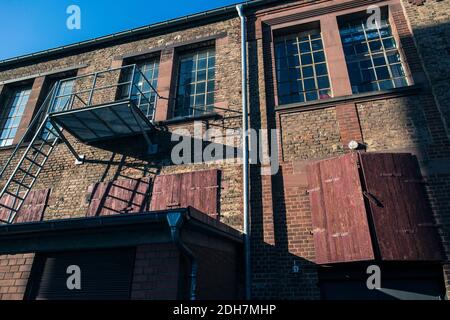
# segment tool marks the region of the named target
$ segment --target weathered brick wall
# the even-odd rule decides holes
[[[283,160],[306,159],[322,158],[343,153],[343,146],[341,142],[339,128],[336,115],[336,109],[333,107],[325,109],[282,115],[280,117],[281,143],[283,156]]]
[[[4,255],[0,256],[0,300],[22,300],[24,296],[34,258],[34,254],[19,254],[15,255]]]
[[[173,166],[170,160],[170,149],[165,147],[167,140],[170,140],[170,132],[177,128],[192,128],[192,122],[187,122],[161,128],[161,133],[158,137],[161,151],[157,157],[150,157],[144,154],[145,142],[141,139],[124,139],[89,147],[70,138],[77,152],[86,156],[87,163],[78,166],[74,164],[74,158],[63,144],[59,145],[50,157],[34,188],[51,188],[52,190],[44,219],[80,217],[85,215],[88,204],[87,186],[97,182],[125,178],[135,178],[152,175],[195,170],[216,167],[222,168],[221,213],[222,220],[240,229],[242,223],[241,208],[240,165],[228,162]],[[240,52],[239,19],[231,19],[207,25],[116,45],[65,57],[6,70],[0,72],[0,80],[7,80],[83,64],[89,65],[78,74],[93,72],[106,69],[117,64],[117,58],[131,53],[135,54],[146,50],[185,43],[191,41],[199,41],[203,38],[220,35],[216,42],[216,104],[227,109],[234,110],[240,109],[240,87],[235,85],[240,77]],[[227,128],[240,128],[240,120],[235,113],[225,111],[221,120],[203,120],[204,128],[216,127],[224,133]],[[0,151],[0,160],[3,164],[10,155],[10,149]],[[3,184],[13,168],[12,164],[1,179]],[[101,100],[104,95],[100,94],[97,98]],[[174,85],[177,79],[172,79]]]
[[[221,249],[217,248],[208,248],[203,246],[193,245],[190,244],[189,247],[198,261],[197,292],[199,300],[225,300],[243,298],[242,291],[242,285],[243,281],[241,264],[239,264],[240,258],[237,251],[226,248]],[[186,270],[187,275],[190,270]]]
[[[450,67],[450,40],[448,35],[450,34],[450,0],[431,0],[421,1],[422,5],[417,5],[406,0],[403,0],[404,9],[408,18],[421,59],[431,85],[435,97],[447,127],[450,123],[450,85],[449,81]]]
[[[363,140],[366,145],[369,152],[395,149],[428,149],[428,146],[431,142],[431,136],[426,121],[420,96],[415,95],[406,97],[391,99],[387,99],[356,104],[361,125]],[[426,150],[422,151],[426,154]]]
[[[180,289],[179,279],[181,264],[179,250],[172,244],[154,244],[138,246],[136,250],[136,257],[135,261],[131,292],[131,299],[140,300],[172,300],[179,299]]]
[[[224,161],[178,165],[172,163],[170,155],[170,136],[173,129],[186,128],[192,132],[192,120],[160,127],[154,138],[161,151],[155,156],[145,155],[146,144],[143,138],[126,138],[89,146],[82,144],[68,134],[69,139],[77,151],[88,159],[83,165],[75,165],[74,158],[64,144],[59,144],[48,160],[33,189],[51,188],[50,198],[44,216],[44,220],[79,217],[85,217],[89,202],[88,186],[97,182],[105,182],[117,179],[123,179],[217,168],[221,170],[220,211],[220,220],[238,229],[242,229],[242,179],[241,166],[236,163]],[[240,79],[240,34],[239,19],[235,18],[197,27],[141,39],[32,64],[28,64],[0,71],[0,81],[18,78],[80,65],[88,65],[78,71],[78,75],[99,71],[120,65],[121,57],[153,49],[162,50],[167,47],[182,45],[188,42],[201,42],[203,38],[219,37],[215,40],[216,56],[216,84],[215,101],[217,106],[231,110],[240,110],[241,96],[239,83]],[[140,269],[136,266],[136,280],[133,285],[133,298],[139,299],[144,298],[176,298],[166,285],[159,287],[150,265],[158,256],[160,269],[164,272],[169,272],[178,258],[174,255],[163,257],[163,250],[139,247],[137,265],[147,269],[146,275],[140,274]],[[22,298],[25,286],[20,288],[19,283],[26,282],[27,274],[21,270],[20,278],[17,269],[25,268],[12,259],[11,266],[2,267],[0,290],[2,299]],[[224,110],[220,119],[206,119],[202,121],[204,130],[215,126],[224,136],[226,129],[236,129],[240,127],[240,118],[236,113]],[[111,98],[114,91],[109,90],[94,96],[94,102],[101,102]],[[20,157],[20,152],[8,168],[0,181],[0,185],[3,185]],[[0,163],[4,164],[10,155],[13,148],[5,148],[0,151]],[[76,89],[80,89],[86,86],[87,80],[77,82]],[[170,74],[165,74],[172,86],[176,84],[176,79],[170,79]],[[117,80],[117,74],[111,74],[108,80]],[[24,261],[32,263],[32,255]],[[5,257],[1,262],[9,264]]]
[[[174,244],[153,244],[137,246],[131,292],[131,299],[162,300],[189,299],[189,283],[190,265]],[[216,247],[212,248],[192,244],[188,244],[189,249],[193,252],[198,264],[197,279],[197,299],[203,300],[220,299],[236,299],[242,296],[242,278],[240,261],[237,250],[226,245],[221,248]]]
[[[265,43],[261,38],[271,39],[271,35],[263,27],[254,34],[255,40],[249,44],[250,64],[250,88],[253,125],[260,125],[279,129],[278,149],[281,153],[280,173],[276,176],[258,178],[259,168],[252,170],[252,191],[262,196],[252,199],[253,270],[254,274],[253,297],[258,298],[275,298],[282,297],[310,299],[319,299],[318,277],[314,260],[314,250],[305,165],[307,161],[335,156],[345,152],[349,141],[356,140],[365,145],[368,152],[412,152],[420,158],[435,219],[441,226],[439,230],[444,241],[448,241],[448,219],[449,215],[448,198],[448,171],[443,164],[449,157],[449,145],[448,134],[442,119],[443,105],[448,104],[447,89],[440,89],[437,104],[432,94],[437,95],[435,87],[448,85],[448,36],[448,1],[429,1],[421,6],[412,5],[403,0],[410,20],[415,18],[422,27],[418,37],[428,38],[425,31],[431,28],[432,36],[420,45],[417,51],[407,23],[411,23],[414,34],[417,27],[403,15],[402,8],[392,7],[393,24],[399,35],[404,52],[415,82],[420,89],[407,95],[401,93],[373,98],[366,98],[364,102],[352,101],[310,110],[293,109],[274,112],[276,102],[270,43]],[[432,80],[433,90],[429,91],[422,63],[426,73]],[[422,62],[421,57],[426,59],[420,46],[426,47],[430,60]],[[437,74],[433,77],[442,80],[440,84],[429,75],[431,66]],[[294,263],[300,266],[300,273],[293,273]],[[258,21],[252,22],[251,30],[258,29]],[[434,53],[435,46],[439,51],[439,59]]]
[[[435,100],[436,104],[447,130],[447,137],[450,121],[450,40],[449,36],[450,32],[450,0],[432,0],[420,1],[418,4],[413,1],[402,0],[404,11],[408,19],[409,25],[414,35],[414,39]],[[449,172],[429,177],[429,183],[427,187],[435,215],[435,218],[440,226],[439,230],[441,234],[447,254],[447,258],[450,258],[450,208],[448,198],[450,192],[449,183]],[[444,265],[444,275],[446,280],[447,294],[450,294],[450,265]],[[434,148],[437,157],[448,157],[448,152],[442,152],[440,148]]]

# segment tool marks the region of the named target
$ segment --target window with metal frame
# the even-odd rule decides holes
[[[215,48],[208,48],[195,51],[180,56],[179,63],[178,81],[176,91],[176,98],[174,114],[175,117],[186,116],[200,115],[206,112],[213,110],[214,106],[215,78]]]
[[[384,90],[407,86],[408,80],[405,70],[404,62],[400,53],[389,22],[387,10],[382,10],[381,18],[378,22],[375,18],[373,25],[365,15],[357,14],[341,17],[339,23],[340,33],[348,70],[353,93],[359,93]]]
[[[56,91],[55,96],[49,111],[54,112],[62,111],[68,108],[72,98],[72,94],[74,86],[75,80],[71,79],[66,80],[61,80],[58,85]],[[52,125],[48,121],[42,133],[42,138],[45,139],[54,138],[54,135],[48,131],[52,129]]]
[[[159,68],[159,57],[155,57],[138,63],[136,65],[137,70],[134,75],[133,82],[133,86],[131,90],[131,99],[147,117],[149,120],[153,120],[156,103],[156,90],[158,82]],[[131,80],[133,69],[131,67],[124,70],[123,80],[120,82],[127,82]],[[129,85],[122,86],[121,98],[128,97],[129,89]]]
[[[54,112],[61,111],[68,107],[69,102],[70,100],[74,85],[74,80],[62,80],[59,85],[57,90],[53,104],[51,108],[51,112]]]
[[[329,80],[327,64],[320,29],[309,30],[276,37],[275,42],[276,74],[277,78],[278,98],[279,105],[331,98],[332,94],[331,85]]]
[[[1,130],[0,137],[0,147],[12,145],[18,129],[27,103],[31,92],[31,87],[27,86],[14,89],[7,99],[2,112],[1,111],[0,126]]]

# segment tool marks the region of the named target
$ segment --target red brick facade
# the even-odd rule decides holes
[[[18,254],[16,255],[12,255],[0,256],[0,300],[23,300],[31,270],[33,264],[34,254]]]
[[[359,143],[361,152],[413,153],[418,158],[433,215],[448,257],[450,251],[449,234],[450,208],[448,200],[450,169],[446,163],[450,157],[450,144],[448,130],[450,115],[448,39],[444,37],[450,23],[450,0],[409,1],[405,0],[369,1],[347,0],[322,0],[318,1],[285,1],[247,9],[250,123],[253,129],[277,129],[277,144],[267,143],[266,148],[278,150],[279,170],[274,176],[260,174],[266,168],[261,164],[252,164],[250,168],[250,186],[252,285],[252,297],[256,299],[320,299],[323,295],[323,267],[316,264],[307,174],[307,163],[334,157],[350,152],[347,144],[353,140]],[[154,138],[160,149],[158,155],[150,156],[142,150],[143,138],[124,139],[93,146],[85,145],[69,137],[75,148],[92,161],[79,166],[63,144],[58,145],[35,184],[36,189],[52,188],[44,220],[84,217],[89,206],[89,188],[92,184],[130,178],[154,177],[160,175],[215,169],[220,171],[220,192],[218,198],[218,216],[220,221],[239,230],[243,228],[242,205],[242,168],[240,164],[224,161],[197,161],[191,164],[176,165],[171,162],[170,133],[177,129],[195,130],[193,119],[172,120],[180,52],[212,43],[216,50],[215,115],[201,120],[201,129],[219,128],[219,134],[211,139],[221,139],[227,129],[239,129],[241,125],[240,23],[235,12],[199,25],[186,25],[136,39],[123,40],[100,48],[86,49],[82,52],[62,54],[43,61],[0,67],[0,91],[2,95],[13,80],[35,74],[32,93],[15,140],[17,143],[29,123],[48,82],[49,75],[39,75],[64,69],[72,69],[79,74],[119,67],[142,55],[155,55],[159,60],[158,92],[163,98],[159,100],[155,118],[160,128]],[[404,58],[410,87],[353,95],[339,32],[338,17],[364,11],[370,3],[388,8],[390,23],[401,54]],[[329,99],[286,105],[279,105],[273,35],[304,24],[320,23],[333,97]],[[185,259],[175,245],[150,244],[137,246],[131,292],[131,299],[185,299],[188,286],[188,269]],[[225,246],[209,247],[199,244],[191,244],[200,264],[197,297],[203,299],[242,298],[242,252]],[[30,255],[0,256],[0,299],[22,299],[34,256]],[[444,261],[445,286],[448,294],[450,286],[450,269],[448,261]],[[4,147],[0,152],[0,159],[3,164],[12,151]],[[3,185],[12,169],[8,168],[1,180]],[[215,277],[216,271],[222,275],[220,279]]]

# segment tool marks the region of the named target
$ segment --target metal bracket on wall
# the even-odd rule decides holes
[[[59,137],[67,147],[71,153],[75,158],[75,165],[79,165],[83,164],[85,160],[85,156],[84,155],[80,155],[73,147],[65,136],[62,131],[54,121],[50,118],[49,119],[49,120],[54,130],[55,130]]]

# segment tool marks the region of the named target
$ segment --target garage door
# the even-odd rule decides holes
[[[427,265],[415,263],[411,264],[407,263],[384,263],[378,264],[380,271],[380,289],[370,290],[367,285],[367,280],[369,276],[366,272],[368,265],[364,264],[351,264],[322,268],[319,269],[319,283],[321,290],[322,298],[326,300],[439,300],[445,298],[445,289],[441,265]]]
[[[29,290],[29,297],[32,299],[44,300],[63,299],[128,299],[130,296],[130,292],[135,254],[135,248],[121,248],[117,249],[96,251],[70,252],[43,254],[39,255],[32,275],[32,279]],[[67,283],[68,278],[75,275],[74,271],[69,270],[71,266],[79,267],[79,271],[80,289],[74,288],[69,289]],[[70,284],[74,284],[74,278],[71,278]]]

